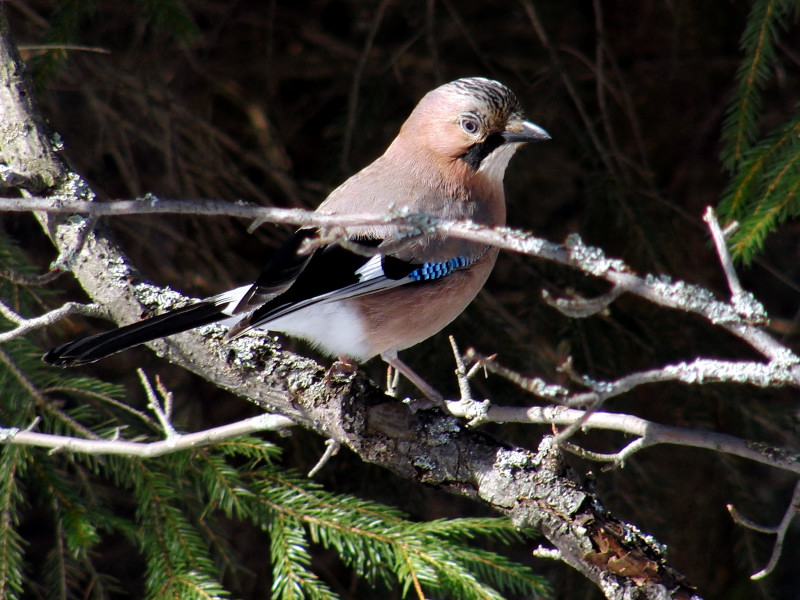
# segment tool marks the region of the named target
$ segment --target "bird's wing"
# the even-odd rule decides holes
[[[250,311],[287,291],[294,283],[312,259],[313,253],[300,253],[302,245],[316,234],[316,230],[305,228],[297,231],[285,242],[271,258],[259,276],[231,311],[233,315]]]
[[[252,312],[232,327],[226,337],[232,339],[250,329],[315,304],[332,303],[379,292],[399,286],[438,279],[472,263],[485,253],[486,248],[470,255],[452,256],[445,260],[423,261],[419,259],[377,254],[371,256],[350,250],[338,244],[331,244],[302,259],[286,256],[289,265],[284,268],[274,258],[238,306],[247,303]],[[380,251],[381,239],[360,239],[353,242],[363,246],[366,254],[371,251]],[[255,307],[258,299],[264,299],[260,306]],[[274,290],[282,290],[276,296]],[[270,290],[265,295],[261,290]]]

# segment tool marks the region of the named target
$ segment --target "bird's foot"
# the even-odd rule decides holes
[[[326,372],[325,383],[329,388],[336,379],[343,377],[349,377],[353,375],[358,371],[359,365],[347,357],[340,356],[337,359]]]

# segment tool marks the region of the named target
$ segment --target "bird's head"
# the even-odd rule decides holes
[[[402,128],[401,135],[411,137],[415,144],[425,147],[437,158],[449,161],[459,161],[472,173],[482,172],[490,179],[498,178],[502,181],[506,167],[515,150],[523,143],[549,140],[550,137],[544,129],[526,120],[519,102],[511,90],[497,81],[476,77],[459,79],[434,89],[422,98]]]

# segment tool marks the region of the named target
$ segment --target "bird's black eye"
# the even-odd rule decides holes
[[[460,121],[460,125],[463,131],[470,135],[474,135],[478,133],[480,129],[480,124],[476,117],[469,115],[467,115],[462,117]]]

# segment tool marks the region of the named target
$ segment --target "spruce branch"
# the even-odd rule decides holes
[[[753,5],[740,41],[740,45],[744,53],[737,77],[739,81],[739,87],[731,102],[723,129],[723,139],[725,143],[723,154],[723,162],[731,170],[736,168],[757,136],[756,121],[762,106],[762,95],[765,84],[772,72],[776,57],[775,46],[777,39],[777,27],[789,9],[789,4],[780,0],[757,0]]]
[[[758,251],[762,249],[767,235],[775,230],[780,223],[799,213],[797,202],[799,153],[796,133],[800,122],[796,116],[787,117],[787,121],[765,135],[761,135],[758,127],[764,116],[764,93],[780,63],[776,49],[780,44],[780,28],[784,28],[795,12],[794,4],[780,0],[757,0],[752,6],[740,43],[743,55],[737,75],[738,88],[732,96],[722,131],[723,147],[721,159],[724,165],[733,175],[721,198],[720,211],[726,220],[738,220],[742,225],[731,241],[735,257],[749,263]]]

